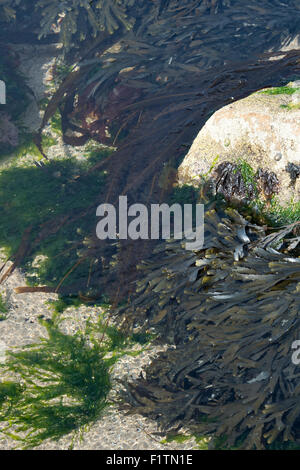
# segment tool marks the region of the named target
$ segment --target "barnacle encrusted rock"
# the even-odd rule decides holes
[[[216,112],[207,122],[194,141],[179,169],[178,175],[180,184],[191,183],[196,185],[201,180],[201,176],[209,174],[213,167],[225,161],[235,162],[241,158],[250,164],[256,172],[260,168],[264,171],[270,171],[274,172],[279,181],[280,202],[284,204],[290,202],[293,197],[294,202],[300,201],[300,185],[299,178],[293,181],[287,169],[288,165],[300,163],[300,105],[296,102],[299,96],[297,82],[292,82],[286,87],[287,93],[283,89],[277,94],[267,94],[263,91],[258,92],[225,107]],[[290,89],[294,87],[294,91]]]

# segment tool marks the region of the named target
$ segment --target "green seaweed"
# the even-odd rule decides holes
[[[194,203],[194,205],[197,201],[199,196],[199,189],[198,189],[191,185],[186,184],[184,185],[175,187],[172,192],[169,199],[170,204],[174,204],[177,203],[181,205]]]
[[[91,424],[101,417],[105,408],[109,406],[108,394],[112,387],[110,377],[111,369],[118,359],[126,354],[135,356],[142,351],[125,350],[133,345],[132,340],[116,327],[108,325],[102,314],[98,323],[87,322],[85,327],[72,336],[61,331],[60,326],[63,317],[54,314],[51,320],[40,319],[41,324],[46,328],[47,336],[35,344],[31,344],[8,353],[6,362],[2,365],[3,377],[9,377],[0,383],[0,420],[4,426],[2,432],[16,441],[21,448],[32,448],[38,446],[47,439],[57,440],[65,435],[73,433],[72,443],[76,437],[81,437]]]
[[[185,442],[191,440],[193,436],[192,435],[176,434],[168,434],[166,438],[161,441],[162,444],[169,443],[173,442],[180,443],[180,444]]]
[[[275,227],[291,224],[300,220],[300,202],[294,202],[292,199],[289,204],[285,206],[280,205],[278,197],[274,197],[271,201],[270,207],[263,207],[262,212],[266,219],[269,224]]]
[[[16,162],[19,158],[25,157],[29,155],[37,158],[35,159],[40,160],[44,158],[36,145],[33,141],[33,134],[22,131],[19,137],[19,143],[17,147],[8,149],[0,153],[1,159],[9,159]],[[42,145],[44,150],[46,150],[57,143],[57,141],[54,137],[46,135],[42,135]]]
[[[13,166],[2,169],[0,173],[0,214],[2,222],[0,230],[0,242],[6,252],[7,256],[11,256],[18,250],[25,229],[31,226],[31,234],[33,238],[39,236],[42,224],[49,220],[59,220],[66,215],[71,217],[87,209],[92,204],[100,203],[106,175],[102,172],[86,173],[91,166],[109,153],[107,149],[94,149],[93,155],[87,155],[86,160],[79,161],[74,158],[68,158],[45,162],[41,168],[33,165]],[[62,226],[58,233],[48,239],[37,244],[32,252],[24,261],[32,285],[43,283],[55,286],[78,260],[78,249],[82,243],[85,234],[89,234],[96,224],[95,212],[90,212],[84,217]],[[79,265],[76,271],[71,273],[67,281],[71,282],[83,273],[86,277],[90,268],[90,259]],[[36,266],[33,262],[35,257],[41,254],[43,258]]]
[[[284,109],[288,111],[299,109],[300,109],[300,104],[289,103],[285,105],[281,104],[283,105],[280,105],[281,110],[282,109]]]
[[[287,86],[276,87],[270,88],[266,90],[261,91],[258,93],[269,95],[278,95],[282,94],[291,95],[300,90],[300,88],[295,87],[291,87],[287,85]]]
[[[14,352],[9,352],[4,371],[18,377],[20,382],[13,382],[9,388],[7,382],[0,384],[0,398],[2,395],[2,407],[0,411],[0,419],[9,425],[4,429],[6,434],[20,442],[22,448],[30,448],[38,445],[48,438],[56,440],[73,431],[79,431],[96,420],[108,405],[107,396],[111,386],[109,374],[110,369],[115,359],[105,359],[105,354],[109,348],[109,344],[100,345],[94,342],[91,347],[89,342],[93,338],[88,338],[81,333],[73,336],[62,333],[53,321],[43,322],[49,337],[41,340],[39,344],[33,344]]]
[[[174,434],[170,433],[168,434],[167,434],[166,438],[161,441],[162,444],[166,444],[170,443],[175,442],[179,444],[183,444],[194,439],[196,443],[196,445],[195,449],[198,450],[207,450],[209,449],[208,445],[210,439],[206,436],[205,436],[198,434],[184,434],[180,433]]]
[[[0,321],[2,321],[6,319],[6,315],[8,311],[7,307],[3,299],[1,293],[0,296]]]
[[[241,172],[243,179],[246,184],[256,185],[255,180],[255,171],[247,161],[241,158],[240,157],[237,161],[237,169]]]
[[[148,344],[154,339],[155,335],[143,331],[129,334],[125,332],[113,325],[107,325],[103,323],[99,323],[98,328],[99,332],[104,333],[107,335],[111,342],[111,350],[120,350],[131,346],[135,343],[140,344],[142,347]]]
[[[71,295],[69,296],[61,296],[57,299],[48,301],[48,304],[52,307],[53,311],[57,314],[63,313],[66,309],[70,307],[74,307],[76,308],[83,304],[82,300],[77,296],[73,296]]]

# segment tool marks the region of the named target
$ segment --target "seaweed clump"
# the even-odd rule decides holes
[[[269,202],[274,194],[278,194],[279,190],[279,181],[275,173],[268,170],[264,170],[260,168],[259,168],[256,174],[258,181],[259,188],[262,193],[268,202]]]
[[[136,297],[131,306],[122,311],[134,321],[139,321],[160,331],[161,338],[176,345],[158,356],[146,371],[146,376],[128,386],[128,396],[135,409],[157,420],[169,429],[185,424],[195,433],[225,437],[226,445],[232,446],[239,442],[246,449],[262,449],[278,440],[300,442],[299,428],[300,420],[299,389],[300,369],[292,360],[292,344],[300,338],[299,299],[300,271],[299,222],[268,234],[263,228],[253,225],[233,209],[216,207],[215,203],[205,211],[205,241],[202,251],[186,251],[183,242],[173,240],[156,248],[154,259],[139,266],[145,275],[138,284]]]
[[[261,195],[268,201],[270,201],[273,195],[278,193],[279,187],[279,181],[275,173],[265,169],[259,168],[256,173],[249,164],[244,161],[236,163],[226,161],[218,165],[213,173],[212,177],[215,185],[215,192],[223,196],[228,201],[232,203],[246,204],[254,200]]]
[[[245,178],[245,174],[243,173],[241,165],[240,165],[226,161],[218,165],[213,174],[215,181],[216,189],[216,193],[224,196],[226,200],[242,202],[248,200],[253,200],[256,196],[257,192],[255,182]],[[252,172],[251,166],[247,165],[247,168]]]
[[[108,405],[107,395],[111,388],[110,377],[110,369],[115,360],[114,356],[109,359],[104,357],[109,347],[109,343],[100,344],[81,332],[73,336],[65,334],[60,330],[56,322],[40,320],[47,329],[48,337],[37,343],[9,353],[7,360],[2,366],[3,377],[8,378],[0,383],[0,421],[5,425],[1,429],[3,433],[16,440],[22,448],[33,448],[49,438],[57,440],[66,434],[73,432],[81,434],[85,427],[93,423]]]
[[[286,167],[286,171],[289,173],[291,181],[291,185],[294,186],[298,177],[300,176],[300,165],[299,165],[289,162]]]

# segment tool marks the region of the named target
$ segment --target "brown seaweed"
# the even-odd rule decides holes
[[[245,180],[239,167],[237,164],[226,161],[217,166],[214,172],[213,176],[215,180],[216,189],[216,193],[224,196],[226,200],[232,202],[236,201],[240,203],[245,203],[252,200],[256,197],[257,193],[256,189],[253,183],[245,181]]]
[[[299,297],[300,273],[300,237],[295,237],[300,222],[267,235],[262,228],[250,224],[236,210],[208,207],[205,216],[205,245],[201,251],[186,251],[182,242],[173,240],[156,248],[156,258],[139,266],[145,276],[138,283],[136,297],[129,307],[123,309],[127,319],[144,324],[145,328],[156,328],[163,340],[176,346],[159,355],[146,370],[145,377],[128,386],[128,396],[135,410],[157,419],[159,423],[169,429],[184,424],[194,432],[228,437],[227,444],[232,445],[239,439],[244,438],[243,447],[261,449],[278,438],[300,442],[299,427],[300,420],[299,389],[300,369],[292,361],[292,343],[300,338]]]
[[[267,170],[263,170],[262,168],[259,168],[256,174],[258,180],[259,188],[267,200],[270,200],[273,195],[278,193],[279,191],[279,181],[275,173],[271,171]]]
[[[291,185],[295,185],[297,179],[300,175],[300,165],[299,165],[289,162],[286,167],[286,171],[289,173],[291,181]]]

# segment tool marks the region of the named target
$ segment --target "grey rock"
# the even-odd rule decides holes
[[[208,176],[215,166],[225,161],[235,162],[239,159],[244,159],[255,171],[260,168],[274,172],[279,180],[280,203],[284,205],[289,203],[293,197],[294,202],[300,201],[299,185],[291,188],[289,176],[285,170],[286,164],[291,163],[300,164],[300,108],[287,109],[287,105],[291,102],[291,95],[286,94],[270,95],[258,92],[244,99],[235,102],[219,110],[211,116],[196,137],[189,151],[178,170],[178,178],[179,184],[191,184],[197,187],[203,176]]]

